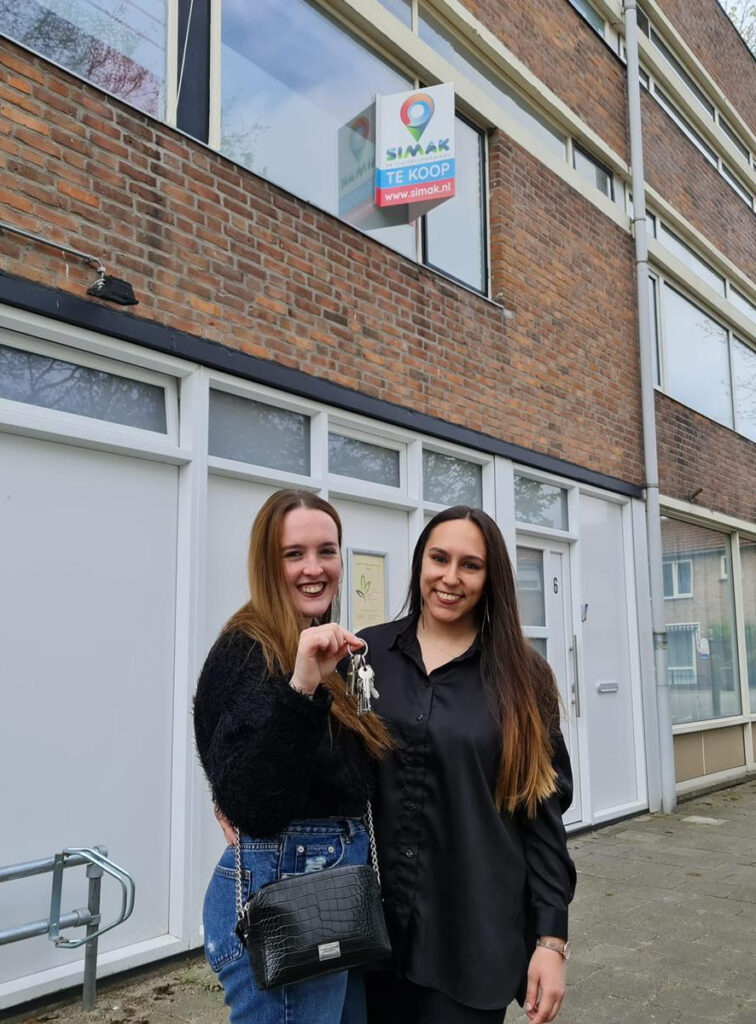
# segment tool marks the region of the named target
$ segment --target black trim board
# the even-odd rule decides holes
[[[643,489],[639,486],[561,459],[531,450],[452,423],[359,392],[275,363],[114,308],[10,275],[0,271],[0,302],[21,309],[196,363],[293,394],[492,455],[500,455],[521,464],[633,498],[643,498]]]

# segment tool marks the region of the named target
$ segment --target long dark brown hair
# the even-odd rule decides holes
[[[547,663],[525,640],[520,623],[515,579],[504,539],[495,521],[482,510],[465,506],[455,506],[438,513],[424,528],[414,549],[407,604],[410,617],[416,622],[422,612],[421,577],[422,560],[433,529],[441,523],[463,519],[470,520],[481,530],[486,546],[486,582],[477,608],[481,639],[481,674],[485,692],[501,723],[502,733],[502,753],[495,794],[497,806],[511,812],[523,807],[531,818],[535,816],[538,802],[556,791],[556,774],[551,763],[553,751],[549,733],[559,726],[559,697],[553,673]]]
[[[339,515],[333,506],[315,494],[302,490],[285,489],[274,492],[262,506],[253,523],[248,554],[248,575],[250,598],[227,622],[222,632],[237,628],[260,643],[269,671],[273,674],[293,672],[299,640],[300,625],[284,580],[281,541],[283,520],[290,511],[299,508],[312,509],[326,513],[336,525],[340,551],[342,539],[342,527]],[[360,736],[371,754],[379,756],[392,745],[387,729],[376,714],[357,716],[356,699],[347,696],[343,680],[335,671],[321,683],[332,696],[331,713],[343,725]],[[321,622],[331,622],[334,608],[332,603],[321,618]]]

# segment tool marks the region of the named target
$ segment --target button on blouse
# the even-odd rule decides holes
[[[528,958],[537,933],[567,938],[567,907],[574,890],[575,872],[567,851],[561,814],[571,801],[572,787],[569,759],[560,733],[552,736],[560,792],[541,803],[536,819],[497,810],[494,797],[501,752],[501,729],[484,692],[480,674],[480,645],[478,640],[466,653],[427,674],[413,623],[407,618],[363,630],[380,695],[374,707],[390,728],[397,745],[379,764],[375,817],[386,914],[394,952],[394,970],[414,982],[440,991],[464,1005],[481,1009],[504,1008],[515,996],[523,997]]]

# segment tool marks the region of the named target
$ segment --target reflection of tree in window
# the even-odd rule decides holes
[[[102,7],[92,0],[50,0],[46,5],[30,0],[0,0],[0,31],[24,45],[41,53],[62,66],[138,107],[153,116],[160,116],[163,79],[165,21],[164,4],[155,5],[155,11],[139,6],[131,0],[122,0]]]
[[[310,419],[305,415],[213,389],[210,394],[209,439],[209,453],[215,456],[306,475],[310,470]]]
[[[33,405],[155,431],[166,433],[165,392],[161,387],[61,360],[0,345],[0,397]]]
[[[329,470],[334,473],[390,486],[398,487],[400,483],[399,451],[372,444],[335,433],[329,433],[328,441],[329,461]]]
[[[518,521],[561,529],[567,529],[566,492],[561,488],[546,484],[515,474],[515,516]]]
[[[449,506],[461,504],[479,508],[482,503],[481,467],[476,464],[443,454],[427,450],[423,452],[423,487],[425,500]]]

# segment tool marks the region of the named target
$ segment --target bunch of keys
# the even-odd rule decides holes
[[[348,695],[357,697],[357,715],[363,715],[371,712],[371,700],[380,696],[374,685],[375,673],[371,666],[367,663],[366,658],[368,651],[368,646],[365,642],[363,650],[355,652],[349,651],[349,665],[347,671],[347,691]]]

